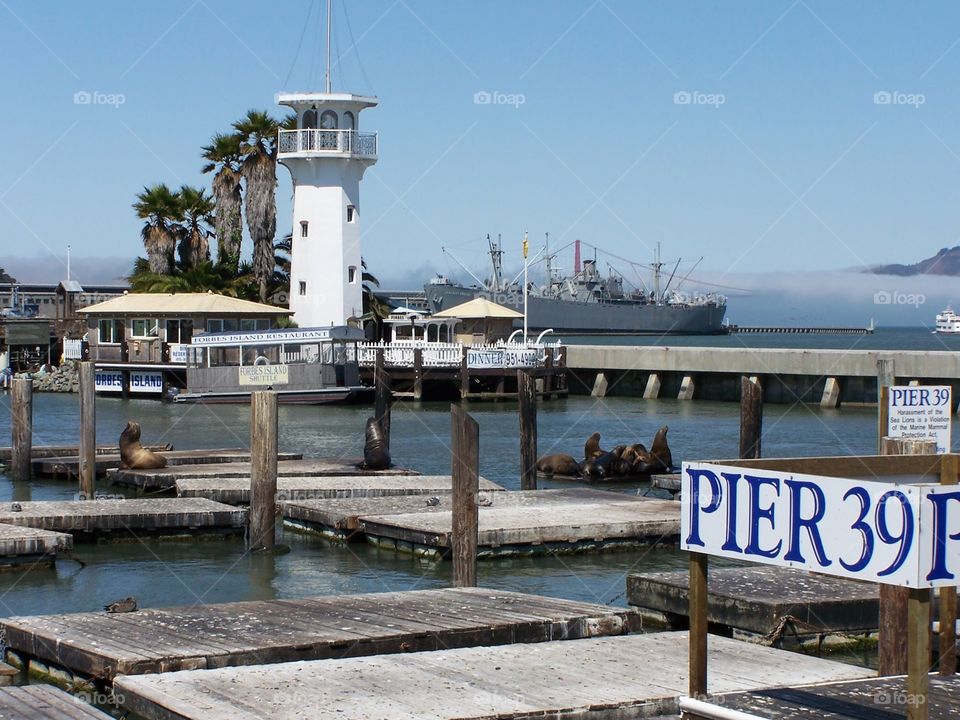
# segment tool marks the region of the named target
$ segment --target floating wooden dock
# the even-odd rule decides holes
[[[200,532],[243,532],[246,522],[246,510],[198,498],[124,499],[73,501],[35,501],[19,503],[21,511],[12,511],[8,504],[0,505],[0,523],[25,527],[75,534],[81,539],[91,536],[135,534],[182,534]]]
[[[62,667],[82,677],[110,680],[117,675],[280,663],[308,659],[337,658],[482,645],[541,642],[621,634],[640,628],[638,611],[497,590],[471,588],[430,590],[321,597],[296,600],[255,601],[142,610],[127,614],[85,613],[0,619],[8,649],[24,659],[35,659]]]
[[[73,546],[73,536],[64,533],[0,523],[0,570],[12,567],[35,566],[52,564],[57,554],[71,550]],[[0,713],[0,718],[5,717]]]
[[[0,687],[0,717],[4,720],[111,720],[111,716],[86,703],[83,699],[72,695],[48,685],[29,685],[18,687]]]
[[[678,503],[664,500],[652,500],[622,493],[589,489],[562,489],[489,494],[479,508],[479,556],[595,551],[660,542],[672,542],[679,536],[680,510]],[[370,504],[371,512],[357,515],[359,527],[370,542],[379,546],[429,555],[447,555],[451,546],[452,514],[449,510],[437,512],[424,508],[413,512],[374,514],[377,504]]]
[[[233,462],[211,465],[184,465],[152,470],[107,470],[107,477],[113,483],[140,487],[145,490],[171,489],[175,487],[178,480],[189,478],[243,478],[249,481],[251,471],[249,462]],[[367,470],[359,468],[362,458],[308,458],[297,460],[282,460],[278,462],[278,477],[366,476],[417,475],[416,471],[398,467],[377,471]]]
[[[33,459],[53,457],[70,457],[79,456],[79,445],[33,445],[31,449],[31,455]],[[96,446],[96,455],[105,455],[116,454],[118,450],[118,444],[102,444]],[[146,449],[161,452],[174,450],[173,444],[162,444],[144,445]],[[0,447],[0,462],[10,462],[12,458],[12,447]]]
[[[764,635],[771,633],[785,622],[790,622],[798,634],[877,630],[879,613],[879,591],[877,585],[774,566],[710,568],[708,588],[708,621],[729,628],[735,628]],[[689,572],[684,570],[633,574],[627,577],[627,600],[629,604],[663,613],[676,627],[687,624]]]
[[[373,718],[388,720],[467,718],[497,720],[541,718],[620,720],[676,712],[678,696],[687,692],[687,634],[682,632],[610,637],[496,647],[479,647],[376,657],[288,663],[266,669],[261,666],[120,677],[114,683],[115,692],[124,696],[124,707],[151,720],[182,718],[210,720],[287,719],[309,717],[318,720]],[[719,692],[769,687],[791,683],[807,683],[864,678],[874,673],[870,670],[713,636],[709,638],[712,689]]]
[[[192,450],[168,451],[159,453],[166,459],[168,466],[198,465],[243,462],[249,463],[251,453],[245,449],[214,449],[212,450]],[[65,456],[34,458],[32,462],[32,470],[35,476],[76,477],[79,473],[79,456]],[[119,454],[98,453],[95,462],[96,477],[105,477],[108,470],[120,468],[121,458]],[[278,452],[278,460],[302,460],[302,453]]]
[[[909,698],[905,691],[907,678],[901,676],[845,681],[803,686],[797,681],[789,687],[722,694],[712,698],[713,703],[724,708],[771,720],[901,720],[906,717]],[[929,720],[956,720],[960,706],[960,678],[929,675],[929,691],[926,695]],[[690,720],[698,720],[705,715],[691,713]]]
[[[317,499],[338,499],[407,496],[418,496],[420,506],[424,505],[423,496],[449,495],[453,489],[450,475],[392,475],[350,475],[345,476],[277,477],[277,502],[296,502]],[[250,481],[246,478],[222,478],[210,477],[181,479],[176,482],[177,496],[182,497],[200,497],[229,504],[250,504]],[[504,491],[503,487],[486,479],[480,478],[480,489],[484,491]]]

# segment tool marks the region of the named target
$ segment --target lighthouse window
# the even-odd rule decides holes
[[[351,265],[348,269],[348,282],[353,285],[356,281],[356,267]]]
[[[355,206],[349,204],[346,209],[346,221],[349,223],[353,223],[355,220]]]
[[[336,113],[331,110],[326,110],[321,114],[320,121],[320,125],[321,129],[338,129],[338,118]]]
[[[306,295],[306,288],[307,286],[305,281],[299,281],[299,294],[302,296]]]
[[[300,237],[304,238],[308,237],[308,221],[301,221],[300,224],[301,233]]]
[[[342,117],[342,121],[343,129],[348,130],[353,130],[355,127],[354,117],[353,113],[349,111],[345,111]]]
[[[314,109],[310,109],[304,112],[302,120],[302,129],[317,129],[317,111]]]

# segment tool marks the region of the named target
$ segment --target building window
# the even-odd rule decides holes
[[[100,319],[98,325],[98,340],[99,344],[118,344],[122,341],[123,331],[123,322],[118,319]]]
[[[239,321],[234,318],[218,319],[208,319],[206,324],[207,332],[211,333],[228,332],[236,332],[239,328]]]
[[[249,318],[240,320],[240,332],[252,332],[268,330],[270,329],[270,320],[266,318]]]
[[[353,285],[356,281],[356,267],[351,265],[348,269],[348,282]]]
[[[302,123],[301,127],[304,129],[317,129],[317,113],[316,109],[310,109],[305,111],[302,117]]]
[[[132,337],[143,338],[155,338],[159,337],[159,322],[155,319],[132,319]]]
[[[308,225],[309,225],[308,221],[300,221],[300,238],[308,238]]]
[[[352,223],[355,221],[356,211],[355,206],[349,204],[346,209],[346,219],[348,223]]]
[[[306,292],[307,286],[305,281],[299,281],[299,295],[304,296],[306,295]]]
[[[190,318],[182,319],[170,319],[166,320],[166,342],[171,343],[190,344],[193,334],[193,320]]]
[[[355,130],[355,122],[353,113],[350,111],[345,111],[342,116],[342,125],[343,129],[348,130]]]

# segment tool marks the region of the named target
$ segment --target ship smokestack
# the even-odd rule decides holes
[[[581,244],[578,238],[575,242],[574,271],[574,274],[577,275],[581,272]]]

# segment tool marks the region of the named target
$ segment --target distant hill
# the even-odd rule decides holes
[[[0,268],[0,283],[15,283],[16,279],[8,274],[3,268]]]
[[[931,275],[960,276],[960,245],[950,248],[943,248],[935,255],[911,265],[893,264],[876,266],[865,272],[877,274],[901,276],[910,276],[924,274]]]

